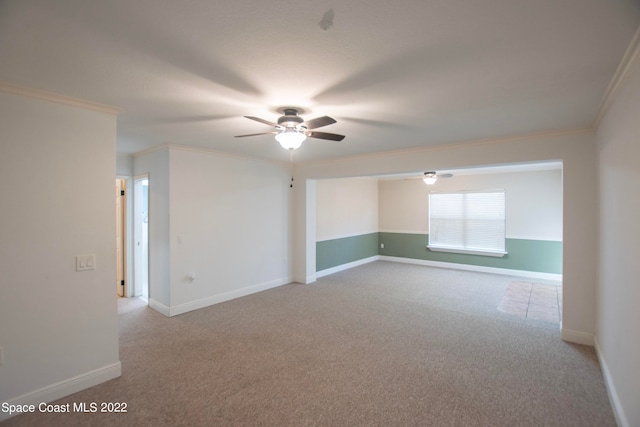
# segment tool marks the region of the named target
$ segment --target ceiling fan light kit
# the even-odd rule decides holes
[[[424,183],[428,185],[432,185],[435,184],[438,178],[436,173],[434,172],[425,172],[424,175],[423,179]]]
[[[291,150],[299,148],[302,144],[302,142],[306,139],[306,135],[298,130],[294,128],[286,128],[279,133],[275,135],[275,138],[280,144],[284,149]]]

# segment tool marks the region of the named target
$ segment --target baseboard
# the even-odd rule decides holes
[[[38,405],[43,402],[48,403],[62,398],[94,386],[115,378],[120,377],[122,371],[121,362],[118,362],[59,382],[19,396],[6,402],[10,405],[36,405],[36,410]],[[0,410],[0,422],[19,414],[16,413],[12,414],[6,413]]]
[[[355,267],[379,260],[380,257],[377,255],[370,257],[337,266],[319,271],[316,274],[317,278],[323,277],[337,272],[346,270]]]
[[[295,275],[293,276],[291,281],[294,283],[303,284],[310,284],[316,281],[317,278],[315,273],[314,273],[307,276],[303,275]]]
[[[565,341],[583,345],[594,346],[595,343],[593,334],[579,331],[570,330],[563,328],[561,330],[561,339]]]
[[[294,283],[298,283],[307,285],[316,281],[316,273],[312,273],[307,276],[308,275],[302,274],[295,274],[295,272],[291,278],[291,282]]]
[[[452,269],[489,273],[496,274],[515,276],[558,281],[562,281],[562,274],[557,274],[510,269],[463,264],[426,260],[410,258],[387,256],[379,256],[379,260],[412,264]]]
[[[177,305],[168,308],[168,316],[174,316],[186,313],[192,311],[238,298],[291,283],[290,278],[282,278],[262,283],[223,293]]]
[[[148,298],[148,305],[153,309],[168,317],[170,316],[170,308],[167,306],[163,304],[152,298]]]
[[[608,365],[600,347],[597,336],[594,339],[596,353],[598,358],[608,394],[617,424],[620,427],[631,427],[626,416],[614,384]]]

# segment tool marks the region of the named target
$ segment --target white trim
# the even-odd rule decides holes
[[[37,405],[43,402],[48,403],[62,398],[94,386],[115,378],[120,377],[122,372],[121,361],[89,372],[75,376],[70,378],[11,399],[6,402],[11,405]],[[10,414],[0,411],[0,422],[19,414]]]
[[[548,237],[532,236],[507,235],[506,234],[506,239],[523,240],[544,241],[558,242],[562,243],[563,241],[561,237],[559,238]]]
[[[549,273],[535,272],[520,270],[507,269],[492,267],[479,266],[467,264],[463,264],[443,262],[400,257],[384,256],[379,256],[379,260],[384,261],[421,265],[435,267],[471,271],[490,273],[496,274],[516,276],[547,280],[562,281],[562,275]]]
[[[170,316],[170,308],[167,306],[163,304],[152,298],[148,298],[148,305],[153,309],[168,317]]]
[[[606,114],[613,101],[616,96],[619,89],[631,69],[639,58],[640,60],[640,26],[631,41],[620,63],[605,92],[596,115],[593,120],[591,127],[597,130],[601,121]]]
[[[601,350],[597,335],[594,339],[596,352],[604,379],[610,401],[616,421],[618,426],[623,427],[632,427],[626,416],[612,377],[607,363]]]
[[[121,175],[117,174],[116,179],[125,180],[125,195],[124,218],[124,240],[124,273],[125,287],[123,296],[128,298],[133,296],[133,214],[132,209],[133,205],[132,188],[132,177],[128,175]]]
[[[113,115],[118,115],[121,111],[121,109],[108,105],[85,100],[68,96],[42,90],[17,85],[4,82],[0,82],[0,93],[15,95],[51,102],[79,108],[96,111]]]
[[[317,280],[316,273],[301,277],[299,276],[293,276],[292,279],[292,283],[305,284],[309,284],[314,282]]]
[[[199,309],[238,298],[250,295],[259,292],[285,285],[291,283],[290,278],[281,278],[259,284],[250,286],[203,298],[174,306],[168,307],[170,317],[182,314]]]
[[[595,342],[594,341],[594,335],[590,333],[579,331],[570,330],[563,328],[561,330],[561,339],[565,341],[583,345],[594,346]]]
[[[373,262],[379,260],[379,254],[371,257],[362,259],[348,263],[326,269],[317,272],[316,275],[317,278],[323,277],[334,273],[342,271],[362,265]]]
[[[458,248],[449,248],[437,246],[433,246],[427,245],[426,248],[431,251],[436,252],[454,253],[461,254],[467,254],[484,256],[495,257],[503,257],[508,253],[503,251],[491,251],[473,250]]]

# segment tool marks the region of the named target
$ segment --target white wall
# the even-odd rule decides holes
[[[320,241],[378,232],[378,180],[365,178],[349,178],[344,179],[321,180],[316,183],[316,239]]]
[[[149,173],[150,211],[149,221],[150,233],[149,241],[151,258],[150,295],[159,306],[154,307],[167,314],[174,315],[290,282],[290,195],[288,165],[175,146],[171,146],[135,157],[135,174]],[[195,281],[187,280],[190,273],[195,274]]]
[[[428,186],[420,179],[405,179],[381,180],[379,196],[380,231],[423,234],[428,233],[429,192],[433,191],[440,192],[470,190],[505,189],[507,218],[506,230],[507,238],[562,241],[562,181],[561,170],[559,169],[493,173],[474,173],[456,174],[450,178],[438,180],[434,186]]]
[[[0,226],[0,345],[4,351],[4,364],[0,368],[0,402],[33,403],[55,399],[120,375],[116,298],[115,197],[114,193],[116,121],[115,115],[4,93],[0,89],[0,193],[3,197]],[[96,270],[75,272],[75,257],[79,254],[96,254]]]
[[[638,330],[640,323],[640,235],[640,67],[637,54],[636,60],[620,88],[614,101],[600,125],[597,133],[599,157],[600,221],[600,270],[598,296],[598,314],[597,335],[600,358],[605,367],[605,375],[610,381],[609,387],[615,396],[614,403],[625,422],[619,422],[623,426],[640,426],[640,368],[640,334]]]
[[[317,179],[365,176],[412,172],[421,173],[426,170],[437,170],[507,164],[556,161],[563,161],[563,288],[564,298],[562,335],[564,339],[593,345],[595,326],[595,308],[597,248],[597,198],[593,196],[597,181],[594,171],[596,167],[595,135],[588,131],[580,131],[494,141],[398,152],[299,164],[297,170],[300,176],[297,182],[308,180],[309,186],[298,185],[295,191],[295,214],[300,216],[301,220],[296,222],[294,252],[294,278],[299,281],[308,282],[315,280],[315,222],[312,228],[307,226],[306,220],[308,212],[315,211],[315,198],[307,198],[307,188],[313,188]]]
[[[399,180],[383,180],[379,181],[379,231],[387,232],[425,234],[429,231],[428,216],[428,195],[431,187],[426,186],[421,179]]]
[[[119,176],[133,176],[133,156],[129,154],[118,153],[116,157],[116,174]]]

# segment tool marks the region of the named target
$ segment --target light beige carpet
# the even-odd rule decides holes
[[[151,309],[130,304],[120,306],[122,377],[62,399],[56,403],[93,402],[127,402],[127,414],[39,414],[18,416],[4,423],[8,426],[177,426],[257,425],[268,426],[612,426],[616,425],[593,348],[561,342],[557,324],[512,316],[497,309],[509,284],[518,278],[381,262],[377,262],[319,279],[315,285],[292,284],[168,319]]]

